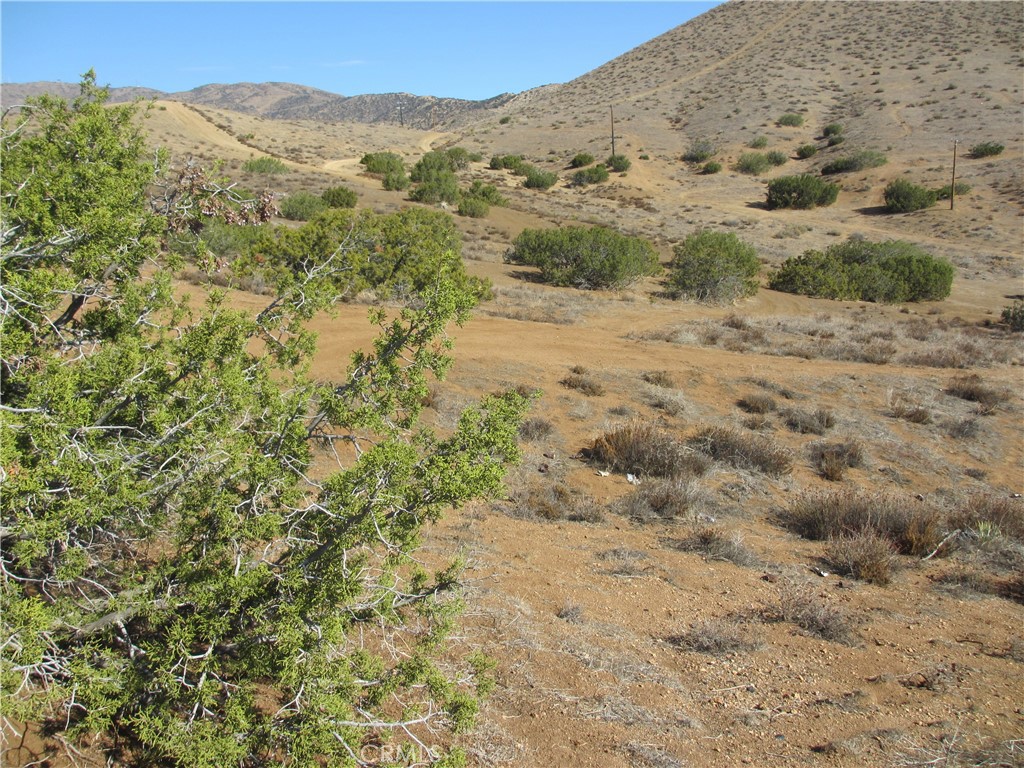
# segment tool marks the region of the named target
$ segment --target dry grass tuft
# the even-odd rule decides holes
[[[809,447],[812,462],[816,467],[823,478],[832,481],[838,481],[842,479],[847,469],[863,466],[864,456],[863,448],[859,442],[853,439],[839,442],[813,442]]]
[[[659,429],[651,423],[638,421],[621,426],[599,437],[583,454],[590,460],[613,470],[642,476],[665,477],[694,477],[704,474],[710,466],[708,459]]]
[[[729,427],[705,426],[689,439],[688,444],[696,450],[717,461],[721,461],[743,469],[757,470],[776,477],[789,473],[792,469],[793,461],[792,453],[787,449],[766,436],[746,433]]]
[[[871,532],[889,539],[901,554],[921,556],[931,553],[941,542],[947,530],[947,524],[942,510],[926,502],[910,497],[899,497],[887,494],[862,492],[858,490],[841,490],[816,493],[805,493],[796,499],[782,516],[781,523],[790,530],[807,539],[824,541],[863,532]]]
[[[776,410],[776,401],[769,395],[758,393],[753,393],[744,396],[737,401],[737,405],[744,411],[751,414],[765,414]]]
[[[667,638],[669,643],[686,650],[715,655],[747,651],[760,647],[759,643],[748,634],[738,622],[726,619],[710,619],[696,624],[684,633]]]
[[[778,599],[774,605],[768,606],[762,611],[763,618],[768,621],[785,622],[792,623],[817,636],[827,640],[851,645],[856,638],[854,631],[854,620],[844,608],[827,599],[807,583],[784,582],[780,584]]]
[[[611,507],[613,511],[637,522],[645,522],[687,519],[696,519],[700,512],[711,504],[711,496],[692,479],[678,478],[667,479],[652,479],[645,482],[630,493],[616,501]]]
[[[946,388],[947,394],[969,401],[977,403],[981,414],[987,414],[993,412],[997,406],[1009,399],[1010,395],[1007,391],[990,387],[986,385],[978,374],[966,374],[952,378]]]
[[[881,586],[888,585],[898,564],[896,548],[890,540],[871,530],[865,530],[853,534],[831,539],[825,549],[825,558],[838,573]]]
[[[554,431],[554,425],[549,421],[541,417],[531,417],[524,420],[521,424],[518,431],[519,438],[525,442],[530,442],[544,439],[552,435]]]
[[[706,560],[727,561],[739,566],[748,567],[754,567],[760,564],[760,559],[743,543],[741,535],[737,532],[727,533],[718,528],[711,526],[703,526],[696,529],[686,538],[674,542],[674,546],[681,551],[701,554]]]
[[[641,374],[641,378],[646,382],[656,386],[671,389],[676,388],[676,383],[672,374],[666,371],[649,371]]]
[[[559,383],[564,387],[578,391],[588,396],[600,396],[604,395],[606,391],[604,386],[599,382],[584,373],[578,373],[574,372],[562,379]]]
[[[793,431],[802,434],[809,434],[822,435],[835,424],[835,418],[831,411],[820,408],[813,411],[805,411],[798,409],[787,409],[780,412],[787,427]]]
[[[600,505],[589,495],[575,490],[561,482],[554,483],[539,481],[534,481],[512,492],[508,501],[507,512],[513,517],[522,519],[563,520],[578,522],[599,522],[604,519]]]

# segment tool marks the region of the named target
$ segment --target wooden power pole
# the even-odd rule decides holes
[[[955,139],[954,141],[952,173],[950,193],[950,210],[954,210],[955,188],[955,179],[957,151],[957,147],[959,140]]]

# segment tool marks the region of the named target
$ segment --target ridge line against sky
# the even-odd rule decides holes
[[[507,92],[517,93],[544,85],[570,81],[716,6],[719,2],[582,2],[407,2],[4,2],[0,3],[0,79],[7,83],[44,81],[77,82],[84,71],[93,68],[101,85],[145,87],[172,93],[212,83],[290,82],[345,95],[405,92],[417,95],[481,100]]]

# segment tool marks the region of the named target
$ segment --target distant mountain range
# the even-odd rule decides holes
[[[425,127],[445,125],[468,113],[497,108],[512,100],[516,95],[506,93],[481,101],[413,95],[406,93],[373,94],[347,97],[311,87],[289,83],[270,82],[264,83],[210,84],[187,91],[171,93],[140,87],[110,88],[111,102],[122,102],[143,99],[170,100],[228,110],[274,119],[309,119],[323,121],[376,123],[381,122],[404,123]],[[4,109],[22,102],[28,97],[48,93],[67,99],[73,99],[79,92],[78,84],[56,82],[4,83],[0,89],[0,101]]]

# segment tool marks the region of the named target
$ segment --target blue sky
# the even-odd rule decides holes
[[[100,84],[146,86],[173,93],[209,83],[281,81],[302,84],[345,95],[397,92],[481,100],[505,92],[519,92],[545,84],[567,82],[710,9],[718,2],[279,2],[4,2],[0,3],[2,82],[56,81],[77,82],[83,72],[94,67]]]

